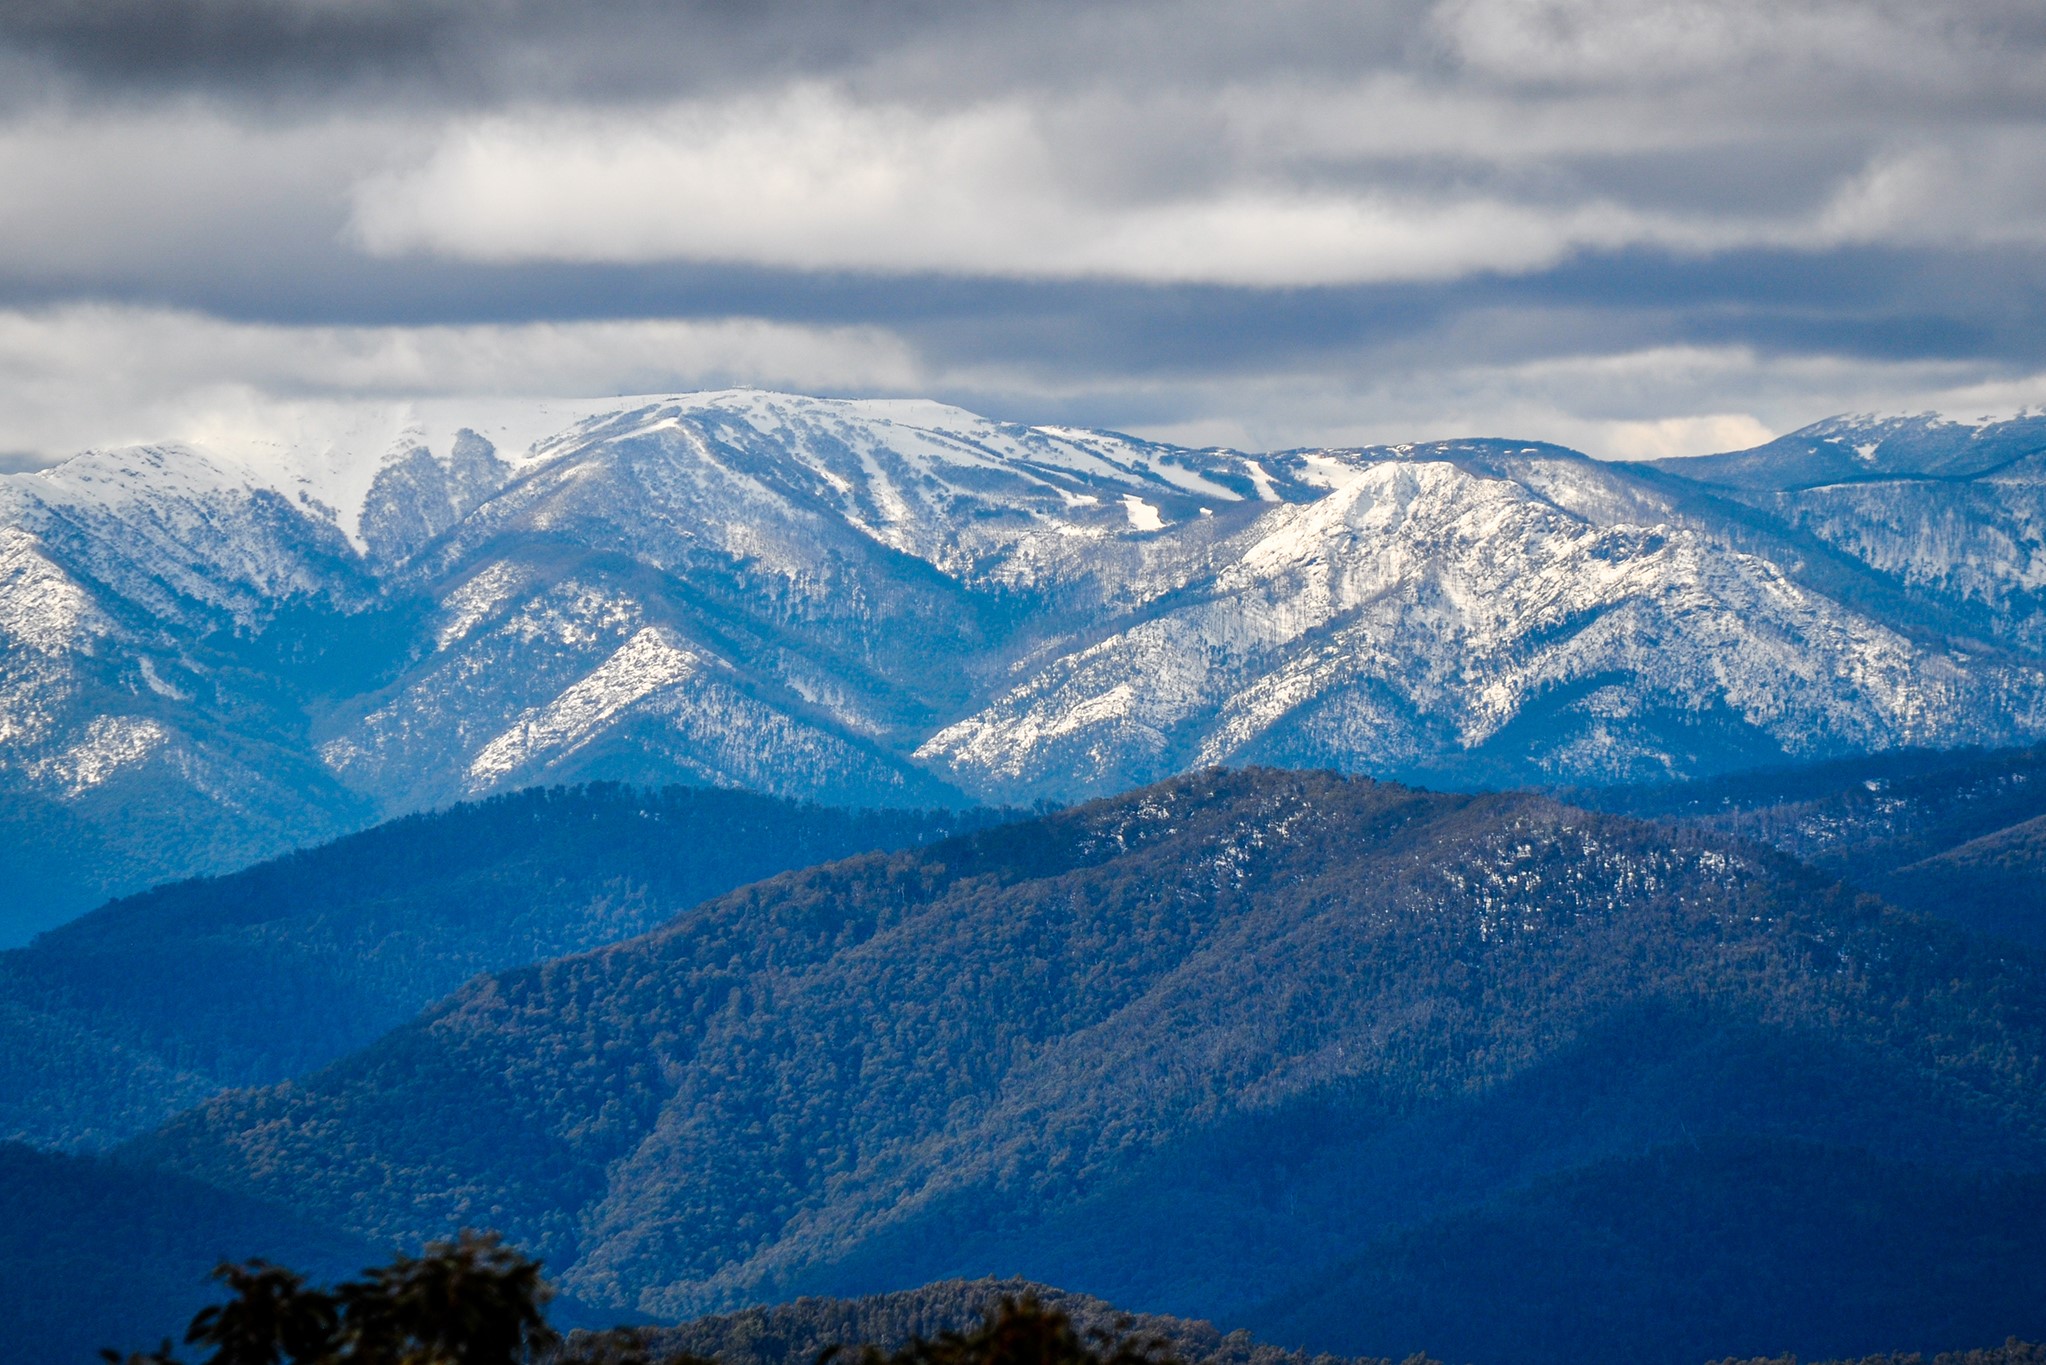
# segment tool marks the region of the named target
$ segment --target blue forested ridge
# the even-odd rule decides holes
[[[1563,797],[1601,809],[1661,819],[1766,843],[1898,905],[2039,948],[2046,948],[2046,748],[1866,755],[1795,767],[1775,767],[1692,782],[1562,792]]]
[[[599,784],[525,791],[406,818],[225,876],[194,879],[115,901],[0,958],[0,1136],[77,1147],[110,1144],[225,1086],[278,1082],[368,1043],[475,974],[579,951],[643,933],[697,902],[773,873],[866,851],[915,844],[998,819],[993,812],[837,809],[736,791],[685,787],[653,791]]]
[[[194,1309],[216,1297],[207,1276],[220,1261],[264,1257],[324,1280],[349,1274],[383,1254],[373,1243],[321,1227],[285,1209],[160,1172],[130,1170],[100,1158],[44,1152],[14,1143],[0,1143],[0,1342],[10,1359],[36,1365],[93,1365],[103,1347],[125,1351],[154,1348],[163,1338],[178,1339]]]
[[[1838,1354],[2040,1335],[2046,1248],[2030,1230],[2046,1148],[2046,957],[1893,909],[1758,845],[1513,794],[1444,795],[1324,774],[1206,772],[1075,810],[771,878],[616,946],[483,978],[375,1044],[291,1085],[221,1095],[121,1149],[120,1158],[277,1201],[357,1235],[400,1245],[483,1220],[541,1253],[578,1298],[669,1319],[752,1300],[899,1289],[947,1276],[1022,1275],[1129,1307],[1258,1327],[1272,1343],[1379,1356],[1426,1348],[1446,1305],[1482,1302],[1490,1317],[1462,1337],[1473,1362],[1694,1361],[1696,1350]],[[1881,1260],[1814,1249],[1908,1238],[1913,1266],[1987,1266],[1933,1301],[1885,1294]],[[1523,1281],[1532,1246],[1555,1293],[1482,1291]],[[1583,1327],[1582,1303],[1605,1297],[1621,1330]],[[1701,1297],[1681,1288],[1700,1269],[1729,1292]],[[1838,1307],[1881,1300],[1886,1318]]]

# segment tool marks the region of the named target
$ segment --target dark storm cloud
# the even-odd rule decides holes
[[[1202,377],[1255,368],[1361,363],[1395,353],[1406,363],[1513,364],[1553,354],[1604,354],[1672,344],[1746,347],[1763,356],[1819,352],[1874,361],[1965,359],[2008,369],[2046,368],[2046,252],[2033,249],[1958,252],[1859,248],[1821,253],[1748,251],[1695,259],[1650,251],[1586,255],[1536,275],[1284,290],[1085,281],[1020,281],[834,272],[800,274],[740,266],[491,266],[425,261],[339,261],[332,270],[255,275],[231,270],[174,280],[140,278],[99,286],[90,296],[105,302],[189,310],[240,322],[277,326],[402,327],[742,316],[810,326],[881,325],[952,364],[1026,369],[1049,383],[1100,375]],[[0,272],[0,307],[47,307],[78,295],[74,286],[8,279]]]
[[[1690,263],[1641,255],[1578,260],[1542,276],[1278,291],[1207,287],[880,278],[681,266],[489,268],[406,263],[283,282],[226,281],[98,295],[127,306],[169,307],[261,327],[434,328],[755,317],[806,328],[881,327],[925,358],[927,376],[907,388],[1013,419],[1145,428],[1219,410],[1272,433],[1261,445],[1306,442],[1318,430],[1305,413],[1260,411],[1240,395],[1240,381],[1296,380],[1340,387],[1348,377],[1398,386],[1412,401],[1389,410],[1384,395],[1354,398],[1343,415],[1371,439],[1402,439],[1430,418],[1429,389],[1454,370],[1506,370],[1551,358],[1625,355],[1684,345],[1750,351],[1760,371],[1813,354],[1886,374],[1903,362],[1967,363],[1974,379],[2018,378],[2046,367],[2046,259],[1954,260],[1937,254],[1870,251],[1821,257],[1768,255]],[[1797,393],[1794,367],[1779,375],[1771,414],[1784,426],[1842,407],[1875,405],[1866,393],[1815,383]],[[1712,411],[1760,401],[1738,373],[1684,399]],[[1589,402],[1587,385],[1564,374],[1523,385],[1565,408]],[[769,384],[852,394],[878,388],[798,375]],[[635,384],[628,368],[603,389],[688,387],[689,373]],[[64,303],[66,295],[41,289],[0,299],[34,308]],[[1517,434],[1591,443],[1582,434],[1522,422]],[[1614,415],[1655,415],[1653,392],[1634,408],[1608,403]],[[1466,430],[1504,429],[1477,414]],[[1912,406],[1917,396],[1900,391],[1890,405]],[[723,371],[705,371],[701,383],[724,382]]]
[[[738,69],[769,78],[788,69],[835,65],[943,8],[913,3],[747,3],[743,0],[599,0],[573,5],[522,0],[21,0],[0,10],[0,43],[106,92],[188,89],[324,97],[353,89],[366,95],[408,91],[415,97],[469,99],[516,93],[516,86],[553,93],[614,93],[621,78],[636,94]]]
[[[354,0],[350,3],[268,3],[252,0],[25,0],[0,9],[0,40],[68,66],[111,80],[219,79],[246,72],[264,76],[286,70],[329,70],[340,74],[432,52],[461,24],[482,18],[480,7],[415,0]]]
[[[1267,7],[1227,4],[1099,3],[1077,0],[595,0],[570,5],[554,0],[18,0],[0,8],[0,47],[69,77],[78,93],[118,96],[184,91],[302,101],[406,99],[431,105],[538,96],[608,101],[773,83],[793,77],[859,74],[897,89],[937,95],[1070,82],[1112,74],[1204,84],[1261,69],[1340,71],[1412,58],[1424,4],[1398,0],[1373,5],[1279,2]]]

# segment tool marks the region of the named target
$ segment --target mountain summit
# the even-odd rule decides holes
[[[389,815],[540,782],[597,778],[718,784],[857,804],[1076,799],[1221,761],[1329,766],[1455,784],[1680,776],[1872,748],[2026,742],[2046,731],[2046,616],[2036,590],[2043,476],[2015,450],[2040,434],[2014,423],[1989,464],[1865,462],[1853,483],[1732,477],[1742,463],[1612,466],[1554,446],[1485,440],[1261,455],[1170,447],[1110,433],[1006,424],[926,401],[835,401],[731,390],[425,419],[403,430],[308,435],[278,451],[152,447],[88,453],[51,470],[0,479],[0,795],[14,839],[0,860],[30,908],[0,933],[17,937],[119,889],[231,865]]]

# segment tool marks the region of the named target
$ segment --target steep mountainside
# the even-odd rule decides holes
[[[330,1281],[387,1258],[369,1242],[316,1228],[278,1208],[226,1194],[203,1183],[123,1168],[101,1159],[65,1156],[0,1142],[0,1319],[7,1358],[35,1365],[93,1365],[102,1349],[149,1350],[165,1339],[178,1340],[195,1310],[218,1297],[207,1277],[219,1262],[263,1257]]]
[[[2038,594],[2046,474],[2037,422],[1969,428],[1824,425],[1755,454],[1660,467],[1603,465],[1554,446],[1478,441],[1261,455],[1179,449],[1104,433],[1003,424],[932,403],[827,401],[745,391],[538,408],[497,424],[442,413],[240,453],[169,447],[90,453],[48,472],[0,477],[0,795],[12,807],[0,870],[34,893],[15,914],[17,937],[141,883],[242,863],[379,817],[550,780],[685,781],[860,805],[1078,798],[1219,761],[1323,765],[1457,785],[1655,779],[1898,746],[2029,743],[2046,733],[2046,618]],[[85,869],[52,857],[50,836],[76,831],[96,852]],[[1828,474],[1846,459],[1852,483],[1760,478],[1756,470]]]
[[[1842,760],[1795,769],[1766,770],[1707,781],[1566,793],[1569,798],[1597,808],[1675,821],[1767,843],[1898,905],[2046,949],[2046,748],[2011,751],[1909,752]]]
[[[1316,774],[1204,772],[1123,798],[910,851],[789,874],[705,905],[629,944],[481,980],[373,1046],[293,1085],[220,1096],[125,1149],[127,1157],[280,1200],[366,1236],[403,1241],[481,1220],[540,1250],[581,1297],[667,1316],[802,1292],[872,1292],[954,1275],[1018,1273],[1137,1308],[1242,1323],[1280,1312],[1374,1245],[1576,1172],[1597,1184],[1597,1162],[1653,1157],[1694,1181],[1739,1179],[1710,1165],[1718,1140],[1829,1145],[1898,1175],[1898,1199],[1867,1218],[1909,1218],[1919,1191],[2046,1170],[2046,959],[1895,913],[1753,847],[1510,795],[1446,796]],[[1656,1235],[1732,1262],[1761,1244],[1793,1257],[1806,1243],[1678,1207],[1640,1213]],[[1311,1317],[1323,1348],[1373,1355],[1410,1349],[1368,1314]],[[1724,1309],[1680,1303],[1638,1360],[1670,1360]],[[1524,1299],[1502,1333],[1554,1334],[1575,1303]],[[2008,1277],[1952,1309],[1983,1332],[2006,1316]],[[1863,1348],[1815,1308],[1792,1339],[1815,1351]],[[2014,1248],[2009,1278],[2046,1289],[2046,1246]],[[1766,1303],[1735,1338],[1770,1350]],[[1806,1282],[1854,1291],[1856,1262]],[[1595,1277],[1605,1245],[1554,1271]]]
[[[2046,1279],[2046,1176],[1960,1176],[1820,1144],[1708,1138],[1547,1178],[1490,1204],[1437,1218],[1377,1242],[1318,1281],[1253,1316],[1252,1326],[1276,1339],[1314,1345],[1365,1339],[1428,1350],[1446,1359],[1557,1365],[1650,1358],[1701,1362],[1747,1352],[1812,1356],[1841,1351],[1932,1351],[1942,1342],[1990,1340],[2046,1319],[2037,1300]]]
[[[178,883],[106,906],[0,958],[0,1137],[57,1145],[103,1145],[120,1140],[227,1086],[276,1082],[363,1046],[476,974],[589,949],[643,933],[702,900],[775,873],[867,851],[900,848],[989,824],[989,813],[840,810],[738,792],[674,788],[656,794],[603,786],[523,792],[399,821],[229,876]]]
[[[405,634],[359,555],[326,519],[218,458],[179,447],[85,454],[52,471],[0,477],[0,808],[8,836],[0,842],[0,875],[25,892],[0,923],[0,944],[19,940],[110,895],[191,871],[229,866],[360,824],[375,807],[340,784],[305,744],[305,699],[329,688],[359,688],[352,660],[380,633]]]

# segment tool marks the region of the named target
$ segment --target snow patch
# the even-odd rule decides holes
[[[498,561],[479,572],[444,598],[445,618],[436,633],[436,648],[442,651],[467,634],[484,618],[508,601],[522,580],[521,572],[508,562]]]
[[[158,670],[155,660],[145,655],[138,658],[139,669],[146,686],[157,695],[181,702],[190,700],[190,694],[163,678]]]
[[[28,765],[28,771],[35,779],[61,787],[67,795],[76,796],[106,781],[121,769],[139,764],[170,742],[169,731],[151,719],[127,716],[101,716],[91,720],[81,741],[54,757]]]
[[[700,656],[669,641],[658,627],[645,627],[600,666],[543,707],[530,711],[483,748],[467,768],[471,791],[479,791],[541,755],[562,756],[587,742],[624,710],[658,690],[688,678],[702,666]]]
[[[78,648],[90,638],[112,634],[113,625],[84,590],[48,558],[34,537],[12,528],[0,528],[0,635],[13,646],[29,648],[50,657]]]

